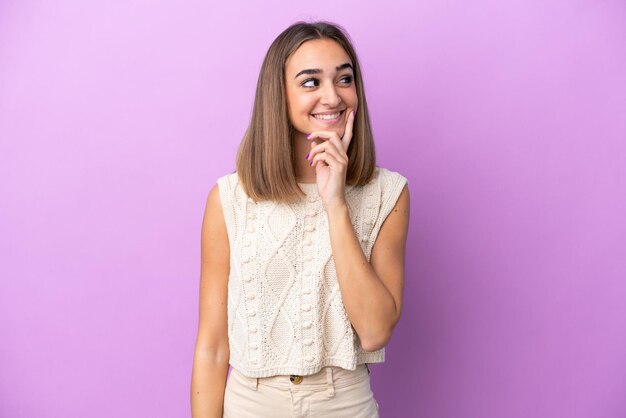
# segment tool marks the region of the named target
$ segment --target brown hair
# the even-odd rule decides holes
[[[312,23],[298,22],[285,29],[272,43],[264,59],[259,75],[251,120],[240,145],[237,155],[236,165],[238,176],[246,194],[256,201],[271,200],[282,202],[290,202],[302,199],[305,195],[297,184],[294,139],[295,131],[289,119],[285,88],[285,64],[288,58],[304,42],[314,39],[332,39],[342,46],[352,61],[358,102],[358,111],[354,120],[353,135],[347,154],[349,159],[346,177],[346,184],[363,185],[369,182],[374,176],[376,165],[375,149],[363,84],[360,65],[355,51],[345,30],[339,25],[324,21]]]

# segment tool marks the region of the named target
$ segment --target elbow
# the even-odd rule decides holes
[[[359,334],[361,345],[364,351],[371,352],[379,350],[385,347],[391,339],[393,331],[400,318],[400,312],[398,312],[391,320],[384,323],[380,323],[376,326],[371,326],[365,330],[362,335]]]
[[[377,326],[368,328],[362,335],[359,334],[361,345],[364,351],[371,352],[379,350],[385,347],[391,339],[393,331],[400,317],[400,313],[398,312],[391,321]]]
[[[224,342],[213,344],[203,344],[197,343],[195,349],[195,357],[202,360],[222,364],[228,364],[230,357],[230,352],[228,342]]]
[[[361,339],[361,345],[364,351],[369,352],[373,352],[381,349],[385,347],[388,343],[391,338],[392,331],[390,330],[383,332]]]

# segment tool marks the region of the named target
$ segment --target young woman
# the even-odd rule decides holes
[[[220,177],[208,195],[202,230],[199,328],[196,342],[191,385],[191,406],[193,418],[224,417],[331,417],[335,418],[378,417],[378,406],[371,391],[368,363],[384,362],[384,349],[401,314],[406,239],[409,219],[409,195],[406,177],[376,165],[375,151],[359,61],[344,29],[328,22],[296,23],[282,32],[270,46],[260,71],[251,121],[240,146],[236,163],[237,171]]]

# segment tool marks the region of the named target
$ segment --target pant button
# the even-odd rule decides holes
[[[303,378],[303,376],[297,375],[290,375],[290,381],[295,384],[299,384],[302,382]]]

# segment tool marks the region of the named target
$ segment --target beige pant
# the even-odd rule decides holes
[[[251,378],[245,376],[233,368],[227,380],[224,398],[224,418],[295,418],[306,417],[321,418],[325,417],[340,418],[378,418],[378,405],[374,398],[370,385],[369,370],[362,364],[352,371],[336,367],[326,367],[316,374],[302,377],[301,383],[299,378],[291,379],[289,375],[282,375],[264,378]]]

